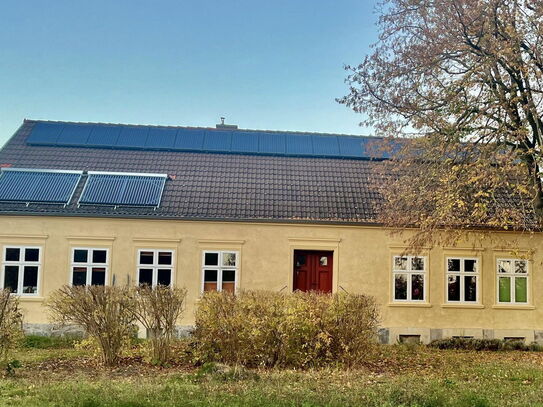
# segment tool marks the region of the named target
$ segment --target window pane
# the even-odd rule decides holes
[[[467,259],[465,260],[464,261],[464,271],[467,272],[477,272],[477,261],[475,260]]]
[[[398,270],[403,271],[407,270],[407,258],[405,257],[400,257],[396,256],[394,259],[394,270]]]
[[[17,291],[18,283],[18,266],[5,266],[4,273],[4,288],[9,290],[11,292],[15,292]]]
[[[226,282],[234,282],[235,280],[235,270],[223,270],[222,279],[223,283]]]
[[[236,254],[234,253],[223,253],[222,259],[223,265],[224,266],[229,266],[229,267],[237,265],[236,264]]]
[[[423,275],[419,274],[414,274],[410,277],[412,277],[411,285],[412,293],[411,291],[412,296],[411,300],[423,300],[424,298],[424,280]]]
[[[102,267],[94,267],[92,268],[91,281],[91,285],[97,285],[101,286],[105,285],[105,281],[106,269]]]
[[[302,266],[306,264],[306,255],[296,255],[295,259],[296,265],[296,267],[298,267]]]
[[[498,263],[498,273],[510,273],[511,271],[511,262],[508,260],[499,260]]]
[[[204,281],[207,282],[216,282],[217,280],[217,270],[205,270],[204,273]]]
[[[105,250],[93,250],[93,263],[100,263],[105,264],[107,261],[107,251]]]
[[[141,268],[143,269],[139,269],[139,279],[138,283],[141,285],[147,285],[152,286],[152,280],[153,270],[151,269],[147,269]]]
[[[455,271],[459,272],[460,270],[460,259],[448,259],[447,262],[447,270],[450,271]]]
[[[515,279],[515,302],[523,303],[527,302],[527,278],[523,277],[518,277],[516,278]]]
[[[6,261],[19,261],[20,257],[20,249],[18,248],[6,248],[5,262]]]
[[[394,298],[397,300],[406,300],[407,298],[407,276],[404,274],[396,274],[395,277],[395,291]]]
[[[85,285],[86,285],[87,277],[87,268],[85,267],[74,267],[73,269],[72,280],[72,284],[76,286]]]
[[[474,276],[465,276],[464,279],[464,300],[466,301],[475,302],[476,300],[476,277]]]
[[[28,293],[32,294],[37,293],[38,268],[37,266],[36,266],[24,266],[23,287],[23,293]]]
[[[328,264],[328,257],[326,256],[320,256],[319,261],[320,266],[327,266]]]
[[[223,282],[222,287],[222,291],[233,293],[235,292],[235,283],[231,282]]]
[[[159,269],[158,271],[157,280],[157,284],[162,285],[169,286],[171,283],[171,269]]]
[[[150,251],[141,251],[139,257],[140,257],[139,262],[140,260],[140,264],[153,264],[153,255],[154,253]]]
[[[159,252],[158,255],[158,264],[161,265],[172,265],[172,253],[170,252]]]
[[[424,270],[424,258],[420,257],[413,257],[411,263],[411,269],[415,271],[420,271]]]
[[[205,265],[218,265],[218,261],[219,253],[213,252],[208,252],[206,253],[205,254]]]
[[[25,249],[25,261],[30,262],[38,262],[39,260],[39,249],[35,248],[31,249]]]
[[[511,300],[511,278],[509,277],[500,277],[499,280],[499,301],[502,302],[510,302]]]
[[[460,299],[460,276],[448,276],[448,301],[459,301]]]
[[[87,250],[77,249],[75,251],[74,249],[73,260],[75,262],[82,263],[86,263],[88,259],[88,252]]]
[[[519,260],[515,261],[515,273],[524,274],[528,273],[527,272],[527,262],[523,260]]]

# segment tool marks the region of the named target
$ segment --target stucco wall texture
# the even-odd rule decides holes
[[[527,341],[542,340],[543,308],[540,294],[543,290],[543,257],[541,252],[542,236],[511,233],[496,233],[492,243],[476,248],[467,242],[454,247],[426,249],[422,255],[427,256],[427,300],[420,303],[394,303],[393,298],[392,260],[404,251],[403,236],[392,237],[389,232],[379,227],[336,225],[185,221],[34,216],[0,216],[0,240],[2,263],[5,246],[42,246],[42,256],[37,295],[20,297],[26,324],[49,324],[48,316],[43,302],[51,292],[70,282],[71,251],[74,247],[107,248],[110,256],[107,284],[135,284],[137,273],[137,250],[142,249],[175,249],[174,284],[188,290],[187,307],[180,325],[194,324],[194,312],[201,294],[203,250],[235,250],[239,252],[238,289],[293,291],[293,254],[296,249],[333,251],[333,292],[365,293],[374,297],[380,307],[382,335],[386,342],[394,343],[403,335],[419,335],[422,341],[451,336],[494,337],[498,338],[521,337]],[[478,304],[452,304],[446,302],[446,257],[473,257],[479,259],[480,275],[478,284],[479,298]],[[529,257],[528,305],[502,305],[497,302],[496,258],[518,258],[521,254]],[[520,247],[520,254],[511,252]]]

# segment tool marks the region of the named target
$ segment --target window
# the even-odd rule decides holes
[[[459,302],[474,303],[478,302],[478,276],[479,272],[478,267],[478,259],[474,258],[447,258],[447,302]]]
[[[426,298],[425,290],[426,270],[426,258],[414,256],[395,256],[393,259],[393,279],[394,301],[424,301]]]
[[[13,293],[21,295],[38,295],[38,286],[41,258],[41,247],[19,247],[11,246],[5,247],[4,252],[3,272],[2,281],[2,288],[7,289]]]
[[[237,286],[238,262],[238,252],[228,251],[204,251],[203,254],[202,287],[202,291],[222,291],[235,292]]]
[[[75,286],[96,285],[102,286],[106,284],[108,265],[108,250],[103,248],[73,248],[72,251],[71,276],[71,284]]]
[[[528,263],[526,260],[518,259],[497,259],[497,271],[498,303],[527,304],[528,302],[528,280],[529,276]]]
[[[137,279],[139,286],[147,285],[155,288],[158,285],[171,286],[173,281],[174,257],[174,251],[172,250],[148,249],[138,250],[138,275]]]

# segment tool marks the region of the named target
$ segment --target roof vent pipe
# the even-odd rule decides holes
[[[216,124],[216,128],[219,129],[238,129],[238,126],[236,125],[225,124],[225,117],[220,117],[221,122],[220,124]]]

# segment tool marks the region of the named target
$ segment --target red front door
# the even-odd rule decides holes
[[[316,291],[328,293],[332,293],[332,266],[333,252],[327,251],[315,251],[295,250],[294,255],[294,282],[293,286],[294,290],[307,291]]]

